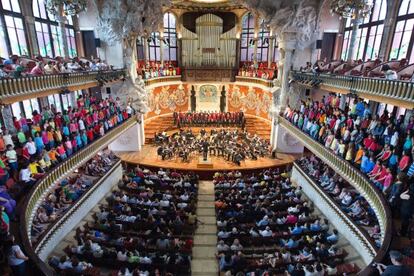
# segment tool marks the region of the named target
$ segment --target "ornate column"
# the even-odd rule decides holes
[[[269,40],[269,46],[268,55],[267,64],[268,62],[267,67],[269,68],[271,67],[272,59],[273,61],[274,49],[274,40],[275,40],[272,36],[272,30],[270,31]]]
[[[4,126],[5,129],[9,131],[9,133],[13,134],[16,133],[16,130],[14,126],[13,120],[13,116],[11,108],[11,105],[8,105],[4,106],[0,106],[1,114],[3,120]]]
[[[259,16],[257,15],[255,15],[254,19],[254,48],[253,57],[254,67],[257,68],[258,66],[257,54],[258,50],[258,43],[259,25],[259,19],[258,21]]]
[[[83,45],[83,39],[81,31],[79,27],[79,21],[77,16],[74,16],[72,17],[73,21],[73,25],[76,39],[76,43],[77,55],[80,56],[84,57],[85,55],[85,53]],[[90,58],[92,57],[88,57],[86,58]],[[93,57],[96,58],[96,56]]]
[[[400,4],[402,0],[395,0],[391,1],[387,1],[387,12],[386,17],[384,21],[384,27],[380,50],[379,49],[379,54],[378,58],[384,61],[388,59],[391,50],[393,37],[394,32],[396,24],[396,19],[398,15]]]
[[[148,45],[148,37],[144,36],[143,39],[144,61],[145,65],[148,62],[149,58],[149,54],[148,50],[149,52]]]
[[[347,59],[348,62],[352,62],[354,58],[355,51],[356,46],[357,34],[361,19],[359,17],[359,12],[356,12],[356,16],[353,20],[352,18],[352,26],[351,39],[349,45],[349,49]]]
[[[30,54],[34,56],[39,55],[40,55],[39,47],[38,46],[36,37],[35,22],[35,18],[32,16],[25,16],[24,19],[26,27],[27,32],[26,32],[28,39],[28,46],[30,53],[26,53],[30,56]]]
[[[66,17],[64,14],[63,9],[63,5],[60,5],[58,9],[58,15],[56,16],[56,20],[57,19],[60,31],[59,34],[59,40],[61,41],[63,48],[64,57],[67,58],[69,58],[69,52],[68,43],[66,35],[66,29],[65,27]]]
[[[164,55],[163,55],[164,41],[163,32],[160,32],[160,58],[161,65],[164,64]]]
[[[296,33],[295,31],[288,31],[282,34],[282,39],[279,44],[281,50],[282,49],[284,54],[283,65],[283,71],[280,79],[281,83],[281,89],[280,91],[278,107],[280,111],[284,110],[287,104],[287,95],[289,88],[289,73],[293,63],[293,52],[297,46]]]

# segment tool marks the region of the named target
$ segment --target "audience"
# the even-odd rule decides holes
[[[299,110],[295,110],[288,107],[283,114],[290,122],[296,126],[339,156],[348,161],[361,170],[367,177],[389,200],[394,208],[394,215],[407,218],[407,223],[412,216],[414,203],[411,196],[408,196],[407,208],[398,210],[398,203],[403,187],[407,187],[409,195],[414,189],[407,185],[411,182],[414,171],[413,145],[414,137],[413,133],[414,123],[414,116],[405,125],[403,116],[396,118],[386,110],[379,116],[372,113],[367,103],[360,99],[355,99],[352,106],[342,102],[342,109],[336,97],[330,95],[319,101],[311,101],[303,102]],[[353,206],[354,211],[358,211],[359,206]],[[401,234],[406,234],[405,230],[401,229]]]
[[[109,66],[99,59],[94,60],[91,62],[82,60],[77,57],[72,58],[70,62],[64,61],[60,56],[53,59],[44,60],[43,57],[39,56],[32,62],[23,62],[21,58],[14,54],[10,59],[4,61],[0,66],[0,78],[16,78],[24,76],[40,76],[52,74],[68,73],[90,71],[99,71],[112,70],[112,66]]]
[[[100,206],[100,211],[94,214],[94,222],[76,230],[77,245],[64,249],[67,256],[57,257],[52,257],[49,262],[58,271],[71,271],[77,262],[83,262],[85,269],[97,269],[101,267],[118,271],[118,275],[136,274],[143,275],[153,275],[157,273],[171,273],[175,275],[185,275],[189,273],[195,223],[194,216],[196,205],[198,176],[191,174],[183,174],[173,171],[164,170],[152,171],[136,167],[126,172],[116,191],[106,198],[106,204]]]
[[[119,159],[109,150],[106,150],[99,153],[76,171],[54,185],[47,194],[37,210],[32,225],[32,241],[36,242],[39,237],[50,227],[53,222],[57,220],[87,191],[103,176],[104,176]]]
[[[257,174],[243,175],[239,172],[216,173],[214,179],[216,199],[216,210],[218,233],[217,258],[219,259],[219,267],[221,272],[233,275],[274,275],[286,272],[295,275],[300,272],[306,275],[322,275],[326,272],[332,274],[337,272],[337,268],[343,261],[345,253],[335,245],[338,240],[338,230],[329,231],[329,223],[312,214],[313,210],[312,204],[303,198],[301,187],[293,185],[287,175],[276,170],[268,169]]]

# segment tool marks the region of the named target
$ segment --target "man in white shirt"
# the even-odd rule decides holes
[[[30,185],[31,187],[36,181],[37,180],[31,177],[31,173],[27,165],[22,169],[21,168],[19,175],[19,179],[26,184]]]
[[[32,156],[36,154],[36,146],[31,137],[30,138],[29,136],[28,141],[24,147],[26,147],[28,151],[28,153]]]
[[[271,231],[269,226],[268,226],[264,229],[266,230],[260,230],[259,232],[262,237],[271,237],[273,233],[271,232],[273,231]]]

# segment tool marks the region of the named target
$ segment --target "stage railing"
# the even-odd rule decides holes
[[[286,119],[281,116],[277,116],[277,122],[292,134],[313,153],[342,177],[348,181],[352,186],[356,188],[363,197],[367,200],[377,217],[380,228],[381,236],[381,247],[378,251],[374,261],[381,261],[385,255],[390,245],[392,236],[392,216],[389,205],[382,194],[361,171],[354,167],[348,162],[342,158],[336,155],[331,151],[292,124]]]
[[[117,70],[107,71],[94,71],[71,73],[67,73],[38,76],[32,76],[16,78],[6,78],[0,79],[0,101],[4,104],[13,103],[16,99],[20,100],[38,97],[38,93],[42,93],[42,96],[52,93],[61,92],[67,90],[71,91],[81,89],[79,88],[85,89],[91,87],[96,86],[101,82],[105,83],[119,80],[126,76],[126,70],[122,69]]]
[[[137,123],[137,118],[134,116],[113,129],[103,136],[61,163],[51,171],[46,174],[32,189],[24,202],[20,216],[20,232],[24,248],[30,258],[43,273],[50,272],[49,268],[41,261],[37,255],[37,253],[49,235],[49,233],[43,234],[43,239],[39,240],[35,248],[33,248],[31,237],[31,233],[32,223],[39,205],[52,186],[59,180],[64,178],[71,172],[86,162],[109,144],[132,126]],[[53,227],[48,230],[53,230]]]
[[[300,84],[310,85],[315,84],[323,89],[334,92],[346,94],[350,93],[355,94],[361,97],[372,98],[377,100],[383,98],[383,102],[388,100],[392,100],[392,102],[408,108],[414,108],[414,83],[406,81],[396,81],[379,78],[372,78],[340,75],[328,74],[318,74],[295,71],[290,71],[290,78],[296,81]]]

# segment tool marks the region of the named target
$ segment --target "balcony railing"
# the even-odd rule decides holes
[[[316,84],[320,87],[329,91],[347,94],[349,93],[356,94],[361,97],[366,98],[371,98],[378,101],[378,99],[387,98],[381,101],[391,100],[402,106],[409,108],[414,108],[414,83],[403,81],[395,81],[378,78],[371,78],[352,76],[325,74],[319,74],[307,73],[296,71],[290,71],[290,77],[302,84],[309,85]]]
[[[51,75],[37,76],[14,78],[8,78],[0,79],[0,102],[3,104],[7,104],[15,102],[17,100],[21,100],[36,97],[40,94],[43,96],[50,94],[67,90],[77,90],[95,86],[99,84],[99,82],[109,82],[121,79],[122,77],[126,76],[126,70],[120,69],[121,70],[105,71],[96,71],[73,73],[67,73]]]
[[[169,76],[157,77],[144,80],[146,86],[147,86],[159,83],[172,82],[181,81],[181,75],[177,75],[173,76]]]
[[[32,223],[39,205],[42,201],[47,193],[56,182],[65,177],[72,171],[80,166],[91,158],[104,148],[116,138],[136,123],[136,117],[134,116],[113,129],[102,137],[95,141],[60,164],[42,178],[35,186],[27,197],[23,205],[22,211],[20,215],[20,231],[24,247],[29,256],[42,271],[50,271],[47,267],[39,258],[36,253],[38,252],[44,241],[42,240],[38,241],[36,249],[32,247],[31,234]],[[46,233],[44,237],[49,236]]]
[[[384,198],[384,197],[380,192],[361,171],[354,167],[349,162],[338,156],[308,135],[296,127],[287,120],[281,116],[277,116],[278,123],[295,136],[300,141],[312,152],[317,156],[325,163],[333,169],[342,177],[347,180],[350,184],[358,190],[361,195],[365,198],[372,208],[377,217],[381,232],[381,247],[378,251],[375,261],[381,261],[385,255],[391,243],[392,227],[392,217],[388,202]]]
[[[295,160],[294,166],[300,173],[317,192],[330,208],[335,212],[336,216],[347,228],[363,247],[373,259],[377,254],[377,249],[373,240],[368,234],[367,231],[358,225],[350,218],[348,214],[343,211],[339,205],[331,196],[327,194],[325,190],[319,185],[303,170],[299,164]]]
[[[243,82],[257,84],[265,86],[269,88],[271,88],[275,85],[274,84],[272,80],[270,80],[259,78],[250,77],[240,76],[236,76],[236,82]]]

